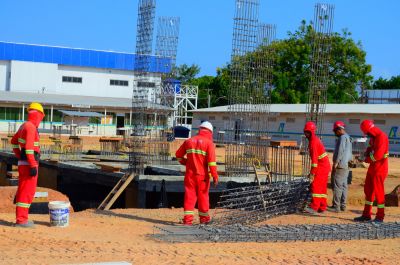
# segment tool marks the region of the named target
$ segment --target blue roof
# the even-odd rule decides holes
[[[9,60],[50,63],[73,66],[101,68],[123,70],[139,70],[135,68],[135,60],[140,56],[129,53],[123,53],[108,51],[102,51],[83,49],[59,47],[25,44],[2,42],[0,42],[0,60]],[[170,58],[163,58],[149,55],[148,58],[150,62],[148,72],[152,72],[169,73],[171,69],[171,62]],[[143,62],[143,56],[139,59]],[[138,62],[136,65],[142,68]]]

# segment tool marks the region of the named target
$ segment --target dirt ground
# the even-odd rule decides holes
[[[70,226],[66,228],[59,228],[49,227],[49,215],[31,215],[30,218],[35,221],[36,225],[35,229],[20,229],[13,227],[14,217],[14,212],[0,212],[0,264],[74,264],[94,262],[127,261],[133,264],[288,264],[399,264],[400,250],[400,239],[347,241],[278,243],[169,243],[156,241],[149,236],[153,234],[156,226],[173,224],[178,225],[183,209],[156,209],[152,210],[138,209],[117,209],[102,214],[89,210],[70,214]],[[267,221],[268,224],[296,224],[351,223],[353,218],[360,215],[363,202],[363,180],[366,172],[366,168],[359,168],[354,170],[353,184],[349,188],[350,197],[348,211],[339,214],[329,213],[318,216],[292,215],[278,217]],[[390,158],[390,172],[386,182],[386,193],[391,192],[395,186],[400,185],[400,159]],[[386,207],[386,221],[400,221],[400,207]],[[12,195],[2,196],[2,200],[10,200]]]

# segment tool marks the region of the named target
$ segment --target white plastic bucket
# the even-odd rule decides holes
[[[70,202],[64,201],[51,201],[53,202],[49,202],[48,206],[49,208],[50,222],[50,226],[63,227],[67,227],[69,224],[69,212]]]

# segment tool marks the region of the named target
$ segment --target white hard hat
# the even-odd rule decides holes
[[[207,121],[205,121],[201,123],[200,128],[205,128],[211,131],[212,133],[213,131],[213,127],[211,123]]]

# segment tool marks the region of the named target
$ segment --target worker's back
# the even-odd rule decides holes
[[[208,174],[207,170],[209,161],[210,153],[214,153],[213,148],[214,150],[214,145],[212,139],[212,134],[209,130],[201,129],[199,134],[185,141],[183,145],[178,149],[177,154],[176,152],[177,157],[183,157],[185,153],[187,158],[186,165],[186,174],[203,175],[203,176]]]

